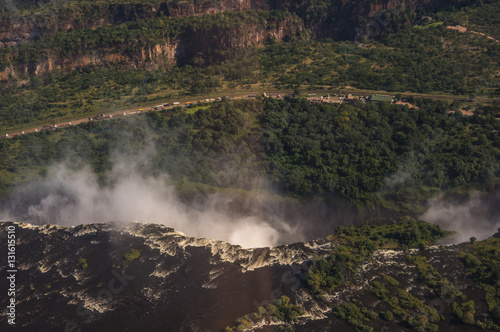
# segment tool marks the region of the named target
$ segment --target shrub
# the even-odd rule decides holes
[[[381,318],[387,321],[392,321],[394,317],[393,318],[393,313],[390,311],[384,311],[380,312],[380,314]]]
[[[82,269],[87,269],[88,265],[87,260],[85,258],[81,258],[79,261],[79,265],[80,265]]]
[[[130,263],[139,257],[140,257],[140,252],[136,249],[131,249],[129,252],[124,255],[124,257],[127,263]]]
[[[452,308],[455,315],[463,322],[470,325],[474,325],[475,323],[475,305],[473,300],[466,302],[459,304],[455,301],[452,305]]]

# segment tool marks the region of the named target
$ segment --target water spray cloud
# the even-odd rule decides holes
[[[500,217],[495,208],[500,202],[500,191],[487,197],[479,193],[472,193],[468,199],[463,201],[452,200],[441,197],[436,198],[429,201],[427,211],[419,218],[425,221],[439,225],[443,228],[456,231],[457,235],[453,239],[454,242],[462,242],[467,241],[472,237],[482,240],[494,234],[500,225]]]
[[[118,164],[113,168],[117,170],[111,185],[104,187],[99,185],[97,177],[88,167],[75,171],[63,165],[51,167],[45,180],[34,182],[19,188],[13,196],[3,214],[7,214],[10,218],[41,224],[49,223],[71,226],[85,223],[114,221],[123,222],[137,221],[147,223],[161,223],[192,236],[213,238],[227,241],[247,247],[256,247],[273,246],[280,243],[280,233],[285,232],[293,234],[296,230],[279,221],[271,224],[255,215],[238,216],[224,209],[225,201],[216,194],[211,195],[202,206],[190,207],[179,200],[174,186],[169,184],[167,176],[143,176],[136,172],[128,165]]]

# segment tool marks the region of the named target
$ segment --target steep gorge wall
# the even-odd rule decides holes
[[[129,51],[129,44],[111,45],[107,48],[102,48],[90,50],[82,50],[81,54],[65,57],[61,57],[48,51],[48,55],[39,61],[12,65],[7,67],[0,71],[0,80],[7,79],[10,75],[18,79],[21,75],[28,76],[38,76],[53,72],[69,72],[81,67],[95,67],[104,65],[108,63],[118,63],[125,68],[169,69],[178,64],[189,63],[195,58],[213,58],[218,56],[218,52],[222,50],[259,45],[269,39],[280,40],[288,36],[294,36],[304,29],[302,23],[291,19],[285,19],[278,21],[273,21],[271,25],[254,23],[242,24],[235,27],[226,28],[215,25],[186,30],[173,39],[163,39],[161,42],[143,47],[134,51]]]
[[[3,16],[0,20],[0,48],[14,46],[18,43],[47,37],[59,32],[69,32],[74,30],[91,28],[95,29],[108,24],[116,24],[158,17],[172,17],[177,18],[219,13],[227,11],[244,11],[254,9],[270,10],[275,8],[266,0],[224,0],[220,1],[210,0],[212,1],[188,2],[182,2],[175,4],[160,3],[144,4],[85,4],[63,7],[47,7],[42,14],[29,15],[19,15],[14,12],[10,15]]]
[[[176,53],[177,45],[164,40],[164,43],[144,48],[137,52],[133,53],[117,53],[112,50],[107,51],[106,49],[95,50],[87,54],[83,54],[75,57],[61,58],[54,56],[47,59],[39,63],[34,63],[16,67],[18,71],[30,75],[43,75],[54,71],[67,72],[83,67],[96,67],[110,63],[123,63],[130,68],[145,68],[149,69],[170,68],[176,64]]]
[[[395,28],[399,26],[412,23],[411,18],[419,19],[418,14],[424,13],[429,14],[444,8],[460,7],[469,4],[470,0],[375,0],[363,0],[359,1],[345,0],[321,0],[317,1],[307,0],[276,0],[275,8],[286,8],[295,13],[304,20],[307,28],[311,30],[313,37],[330,38],[337,40],[354,40],[359,33],[369,29],[371,25],[376,25]]]
[[[294,36],[304,29],[309,29],[312,37],[329,38],[337,40],[354,40],[361,35],[369,35],[373,33],[373,28],[384,30],[374,32],[381,35],[401,25],[411,24],[411,17],[415,18],[418,13],[433,11],[446,6],[465,4],[467,0],[454,1],[450,0],[366,0],[354,2],[347,0],[252,0],[207,0],[192,2],[141,4],[95,4],[89,3],[73,4],[51,11],[50,7],[45,8],[45,12],[29,16],[18,14],[2,17],[0,21],[0,48],[10,48],[18,44],[44,38],[59,32],[68,32],[84,29],[95,29],[108,25],[139,21],[156,17],[170,17],[179,18],[259,9],[264,10],[287,10],[296,14],[295,19],[285,18],[275,20],[268,25],[243,21],[236,27],[211,26],[183,31],[175,39],[168,39],[131,51],[127,51],[127,45],[110,45],[103,48],[82,51],[72,56],[61,56],[49,53],[44,58],[26,63],[0,67],[0,79],[22,75],[41,75],[54,71],[68,72],[79,67],[98,66],[111,62],[119,62],[128,68],[145,68],[149,69],[170,68],[179,63],[188,63],[195,58],[216,57],[219,50],[262,44],[267,39],[281,40],[288,36]]]
[[[401,12],[432,11],[445,7],[467,4],[471,0],[405,0],[401,1],[391,0],[366,0],[353,2],[349,0],[244,0],[204,0],[195,2],[187,1],[176,3],[137,3],[119,4],[91,3],[73,4],[60,7],[54,6],[45,8],[39,14],[29,15],[21,15],[14,12],[10,15],[4,15],[0,20],[0,48],[13,46],[21,42],[47,37],[57,32],[65,32],[79,29],[96,28],[109,24],[117,24],[157,17],[173,17],[177,18],[219,13],[227,11],[268,10],[286,10],[295,13],[305,21],[307,28],[311,29],[314,36],[329,37],[335,39],[352,39],[358,29],[370,21],[373,14],[388,10]]]
[[[37,14],[28,16],[22,15],[15,15],[2,17],[0,21],[0,48],[14,46],[19,43],[47,37],[53,35],[58,32],[69,32],[81,29],[95,29],[108,24],[119,24],[125,22],[131,22],[165,15],[168,10],[166,4],[111,4],[107,5],[99,4],[83,4],[79,6],[56,8],[47,8],[43,14]]]
[[[294,20],[285,19],[277,22],[273,22],[273,27],[265,27],[258,24],[252,23],[232,29],[227,29],[220,27],[212,27],[195,31],[191,30],[187,31],[181,36],[181,40],[179,44],[179,54],[182,62],[188,62],[194,57],[200,55],[208,57],[212,57],[216,55],[219,50],[230,49],[258,45],[262,45],[265,41],[270,39],[279,41],[288,36],[296,36],[300,31],[304,30],[303,24]]]

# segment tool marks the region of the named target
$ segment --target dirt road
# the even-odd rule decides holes
[[[51,130],[77,125],[83,123],[94,121],[100,121],[143,113],[149,111],[156,111],[178,107],[186,107],[193,103],[206,102],[214,102],[222,100],[220,96],[213,98],[183,102],[182,103],[178,102],[163,103],[160,105],[169,105],[156,109],[154,109],[157,105],[146,106],[138,109],[137,108],[123,111],[118,111],[110,113],[102,113],[93,117],[75,120],[59,123],[53,125],[33,128],[22,131],[14,132],[0,136],[0,138],[10,138],[21,135],[47,130]],[[233,100],[237,99],[252,98],[261,94],[252,94],[248,95],[228,96],[225,97]],[[276,97],[279,95],[285,95],[285,93],[274,93],[269,96],[272,97]]]
[[[480,32],[470,30],[469,31],[467,27],[459,26],[447,26],[448,29],[458,30],[458,31],[463,33],[467,31],[468,31],[471,33],[472,33],[487,37],[487,38],[496,42],[496,43],[500,43],[500,41],[492,37]]]

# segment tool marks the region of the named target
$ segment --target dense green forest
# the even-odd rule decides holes
[[[48,166],[57,162],[65,162],[68,166],[77,169],[88,163],[106,185],[116,154],[141,162],[139,169],[146,175],[168,173],[174,181],[185,181],[218,187],[252,189],[257,179],[264,179],[281,194],[300,199],[326,199],[339,197],[366,205],[382,192],[412,188],[433,188],[438,191],[445,191],[460,186],[492,183],[499,177],[500,124],[491,113],[499,112],[486,107],[481,110],[485,115],[463,116],[460,112],[448,113],[451,106],[446,103],[429,100],[416,100],[419,109],[393,104],[344,104],[340,106],[311,104],[305,98],[286,98],[282,100],[268,99],[256,100],[224,101],[189,112],[179,108],[108,121],[91,122],[70,128],[45,131],[1,141],[0,181],[3,191],[18,183],[42,177]],[[149,148],[156,152],[139,158]]]
[[[311,105],[305,100],[298,99],[285,102],[267,100],[264,109],[263,142],[266,152],[266,167],[273,181],[280,184],[290,195],[309,196],[321,196],[338,193],[350,198],[357,198],[361,195],[380,190],[387,186],[394,188],[402,186],[428,186],[444,189],[474,182],[487,182],[499,175],[499,158],[500,138],[495,131],[500,125],[494,117],[465,117],[458,113],[449,114],[447,105],[441,102],[419,101],[420,109],[410,109],[406,106],[385,104],[351,105],[344,104],[338,108],[320,105]]]

